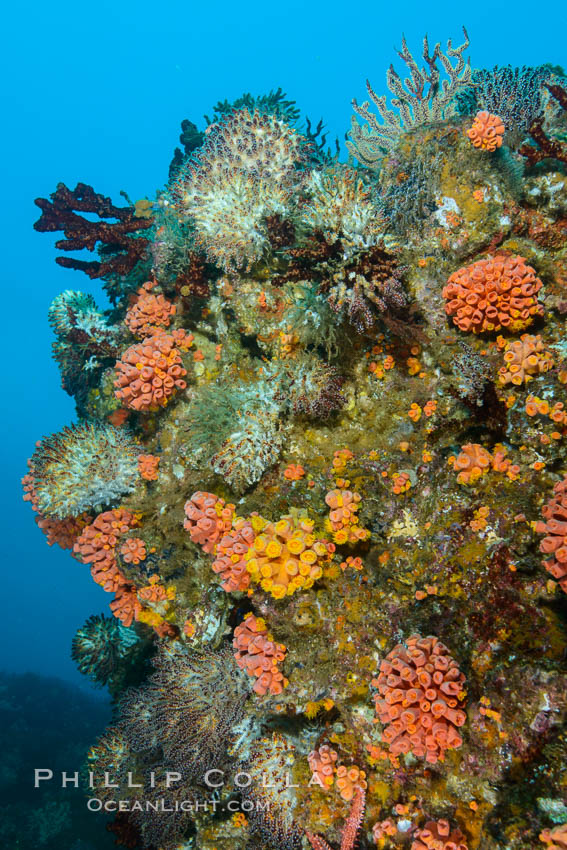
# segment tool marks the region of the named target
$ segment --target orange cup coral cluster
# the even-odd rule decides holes
[[[38,514],[36,517],[36,523],[46,536],[48,545],[51,546],[56,544],[63,549],[72,549],[77,539],[86,525],[93,519],[86,514],[76,517],[71,517],[63,519],[55,519]]]
[[[125,323],[133,335],[143,337],[149,336],[153,332],[159,329],[168,327],[176,311],[176,306],[169,301],[161,294],[156,295],[149,291],[153,286],[152,282],[139,288],[135,303],[128,310],[125,317]]]
[[[471,128],[467,131],[467,135],[474,147],[484,150],[492,152],[501,147],[505,129],[503,122],[498,116],[485,111],[479,111],[475,117]]]
[[[540,551],[553,557],[542,562],[549,573],[558,581],[561,588],[567,593],[567,477],[554,486],[554,497],[543,507],[542,512],[545,522],[540,521],[536,523],[536,532],[546,535],[540,545]]]
[[[468,846],[465,841],[465,837],[459,828],[452,829],[448,821],[443,819],[438,821],[429,821],[424,826],[416,832],[411,846],[411,850],[468,850]]]
[[[145,560],[147,555],[145,543],[141,538],[128,538],[123,544],[120,549],[124,562],[136,565]]]
[[[286,480],[295,481],[300,480],[305,476],[305,471],[303,467],[299,465],[294,464],[290,464],[284,471],[284,477]]]
[[[248,571],[245,557],[253,543],[255,538],[255,533],[250,521],[239,517],[234,519],[232,529],[223,535],[216,548],[216,557],[211,569],[223,579],[222,587],[226,592],[247,591],[249,587],[251,575]]]
[[[447,649],[436,637],[423,638],[417,634],[407,639],[407,646],[399,643],[381,663],[379,676],[371,682],[379,691],[375,698],[376,711],[380,720],[384,724],[383,739],[390,747],[390,751],[395,755],[410,753],[417,757],[425,757],[426,761],[433,764],[444,759],[445,750],[459,748],[463,741],[457,730],[465,724],[466,716],[463,710],[465,678]]]
[[[453,273],[442,293],[446,301],[446,313],[451,316],[455,325],[463,331],[477,333],[496,331],[505,328],[512,331],[524,330],[538,316],[543,315],[543,307],[538,303],[537,295],[543,284],[533,269],[521,256],[498,255],[492,258],[480,260]]]
[[[153,628],[160,637],[164,637],[176,635],[177,631],[167,619],[169,612],[169,603],[175,598],[176,592],[175,586],[166,587],[160,584],[160,576],[155,574],[150,576],[148,585],[141,588],[137,591],[137,598],[142,606],[135,616],[137,620]]]
[[[73,554],[81,559],[83,563],[90,564],[92,577],[96,583],[102,586],[105,591],[115,593],[115,598],[109,605],[113,613],[126,626],[130,626],[137,617],[142,607],[136,596],[136,588],[129,584],[117,567],[115,551],[120,537],[138,525],[138,517],[125,509],[115,509],[98,515],[92,523],[85,528],[73,547]]]
[[[324,790],[329,790],[333,784],[334,780],[335,767],[338,756],[336,751],[332,749],[327,745],[322,745],[321,747],[310,752],[308,756],[308,760],[309,766],[312,772],[312,778],[311,783],[316,784]]]
[[[256,677],[253,689],[259,695],[269,694],[274,695],[280,694],[288,683],[278,666],[286,659],[286,648],[283,644],[275,643],[263,619],[249,613],[241,624],[235,628],[234,633],[233,646],[236,651],[235,656],[236,663],[251,676]]]
[[[370,537],[370,531],[358,526],[359,519],[357,513],[360,506],[361,497],[358,493],[347,490],[335,489],[327,493],[325,500],[326,504],[331,508],[329,516],[325,524],[328,531],[333,531],[333,539],[336,544],[355,543],[366,540]]]
[[[91,573],[95,582],[100,585],[108,592],[115,592],[119,586],[127,582],[119,571],[116,562],[115,550],[120,538],[132,528],[138,526],[138,519],[135,514],[123,509],[116,509],[99,514],[91,524],[86,527],[74,545],[73,554],[91,567]]]
[[[540,335],[523,334],[519,340],[508,342],[505,347],[504,359],[505,365],[501,367],[498,374],[500,383],[505,385],[510,383],[519,386],[532,380],[534,376],[543,374],[550,370],[554,364],[552,356],[545,348]]]
[[[407,492],[411,487],[411,480],[409,474],[406,472],[395,472],[392,476],[392,492],[397,495]]]
[[[128,407],[140,412],[154,411],[166,406],[177,389],[183,389],[187,386],[184,377],[187,373],[183,366],[178,347],[185,350],[192,344],[192,339],[186,336],[183,330],[170,333],[160,332],[127,349],[116,363],[115,396]]]
[[[299,589],[309,589],[323,574],[321,563],[329,559],[334,549],[333,545],[316,539],[313,535],[313,522],[306,517],[294,517],[290,515],[282,517],[277,523],[268,522],[260,517],[253,517],[252,522],[253,526],[260,531],[246,555],[247,567],[253,581],[259,583],[261,587],[275,598],[280,599],[292,594]]]
[[[451,456],[448,460],[449,464],[458,472],[457,480],[460,484],[473,485],[488,471],[492,469],[497,472],[505,473],[510,480],[516,480],[520,471],[519,466],[512,464],[507,455],[507,449],[501,445],[497,445],[493,454],[478,444],[469,443],[461,447],[461,451],[458,456]]]
[[[160,460],[159,456],[149,455],[140,455],[138,458],[138,471],[142,478],[149,481],[155,481],[158,477],[158,468]]]
[[[312,534],[313,522],[305,516],[284,516],[275,524],[254,513],[248,518],[237,517],[234,512],[235,506],[210,493],[196,492],[185,505],[186,519],[183,526],[190,532],[192,541],[202,546],[203,550],[216,556],[211,568],[223,579],[222,587],[226,592],[246,591],[252,579],[277,599],[293,594],[298,588],[309,588],[322,574],[322,564],[330,559],[335,550],[334,544],[318,540]]]
[[[563,824],[551,829],[545,829],[540,833],[539,838],[546,846],[548,850],[567,850],[567,824]]]
[[[372,835],[373,839],[376,844],[383,840],[396,835],[398,831],[397,826],[390,818],[374,824],[372,830]]]
[[[110,608],[114,616],[116,617],[127,627],[131,626],[134,621],[138,620],[142,607],[137,597],[136,589],[133,585],[123,584],[117,588],[114,599],[110,603]]]
[[[470,443],[463,446],[459,455],[453,459],[449,458],[449,462],[458,473],[457,479],[460,484],[474,484],[491,468],[492,460],[491,454],[479,444],[474,444]]]
[[[351,801],[357,788],[365,791],[367,788],[366,773],[355,766],[347,767],[342,765],[337,768],[336,775],[336,786],[339,791],[341,797],[346,801]]]
[[[222,536],[231,529],[234,512],[234,505],[226,504],[224,500],[211,493],[196,491],[185,504],[184,508],[186,517],[183,527],[190,532],[191,540],[202,547],[205,553],[216,553],[216,545]]]

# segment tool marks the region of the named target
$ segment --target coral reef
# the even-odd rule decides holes
[[[326,126],[304,118],[282,90],[217,103],[204,130],[186,119],[167,185],[154,196],[118,208],[81,183],[73,194],[61,185],[50,201],[42,201],[39,228],[64,232],[63,249],[97,249],[99,262],[62,261],[101,279],[113,308],[100,311],[90,295],[67,289],[53,300],[48,318],[55,335],[53,353],[77,408],[77,424],[39,442],[24,480],[24,497],[47,541],[70,551],[109,599],[110,615],[93,617],[77,632],[72,651],[81,671],[109,689],[115,707],[112,725],[87,759],[102,805],[125,801],[111,828],[118,841],[147,850],[327,850],[333,848],[519,850],[561,845],[567,816],[567,664],[566,660],[567,518],[565,448],[567,433],[565,79],[556,67],[471,69],[461,46],[424,45],[423,64],[401,43],[407,81],[393,67],[387,76],[391,102],[368,89],[378,113],[358,104],[349,143],[356,164],[326,149]]]

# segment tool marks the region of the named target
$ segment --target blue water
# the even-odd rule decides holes
[[[114,2],[80,3],[57,0],[53,3],[14,4],[3,12],[3,42],[0,52],[2,88],[2,156],[3,322],[2,415],[3,435],[2,541],[1,668],[13,671],[34,671],[80,681],[69,654],[72,635],[90,614],[108,609],[104,592],[92,582],[89,571],[57,547],[48,548],[27,504],[21,500],[20,480],[36,440],[74,420],[74,401],[61,390],[59,372],[50,355],[52,336],[45,316],[51,300],[65,288],[91,292],[102,306],[101,283],[55,265],[54,237],[35,233],[31,227],[40,214],[32,199],[49,195],[61,180],[71,187],[82,180],[120,204],[119,190],[125,189],[133,200],[153,193],[164,184],[183,118],[189,118],[203,128],[202,116],[220,99],[232,100],[248,90],[256,95],[281,86],[311,120],[325,119],[330,139],[343,138],[350,122],[352,97],[363,101],[367,76],[378,93],[385,92],[385,75],[403,33],[416,54],[426,31],[432,40],[462,42],[461,24],[468,26],[472,66],[567,64],[564,33],[566,15],[563,3],[470,3],[292,2],[270,3]]]

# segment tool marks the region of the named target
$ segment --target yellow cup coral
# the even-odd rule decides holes
[[[313,522],[304,516],[298,517],[288,515],[283,517],[275,524],[256,517],[253,525],[258,532],[253,543],[245,557],[247,562],[247,569],[252,579],[277,599],[293,594],[298,588],[310,588],[322,575],[321,563],[328,559],[333,549],[329,544],[315,539],[313,535]]]

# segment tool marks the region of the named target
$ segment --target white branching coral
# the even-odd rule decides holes
[[[311,171],[306,187],[310,199],[302,211],[302,221],[310,227],[321,231],[328,242],[332,243],[340,239],[347,253],[357,249],[367,248],[377,243],[384,230],[384,221],[378,208],[371,201],[371,191],[352,168],[337,165],[322,171]]]
[[[283,121],[273,116],[241,109],[209,128],[209,135],[196,156],[186,164],[173,188],[173,196],[178,210],[194,224],[197,244],[205,251],[209,260],[228,272],[250,268],[269,248],[266,218],[273,215],[286,216],[289,212],[291,196],[301,177],[295,166],[302,159],[305,139]]]
[[[211,459],[211,466],[216,473],[222,476],[235,493],[240,494],[261,478],[265,471],[277,462],[284,442],[284,435],[276,415],[259,410],[255,412],[246,412],[235,424],[235,429],[229,436]]]
[[[64,518],[78,515],[87,510],[113,505],[123,495],[134,490],[138,475],[138,448],[127,431],[105,424],[83,423],[69,427],[40,441],[29,463],[40,513],[46,517]]]
[[[378,112],[378,116],[370,111],[370,104],[367,100],[360,107],[354,99],[353,106],[355,113],[366,121],[368,126],[361,125],[352,117],[350,136],[347,146],[351,154],[362,163],[371,168],[377,168],[385,154],[393,149],[400,135],[404,132],[419,126],[443,120],[456,112],[455,96],[460,90],[471,83],[471,65],[462,55],[469,45],[468,34],[463,26],[465,40],[463,44],[453,49],[450,38],[447,43],[447,53],[442,52],[440,43],[436,44],[430,56],[427,35],[424,39],[422,55],[427,67],[419,68],[404,39],[402,39],[402,50],[397,53],[409,68],[410,76],[402,80],[391,64],[387,74],[387,84],[392,96],[391,103],[397,113],[388,107],[386,96],[378,96],[367,80],[367,90]],[[448,78],[441,81],[441,70],[438,66],[439,60]]]

